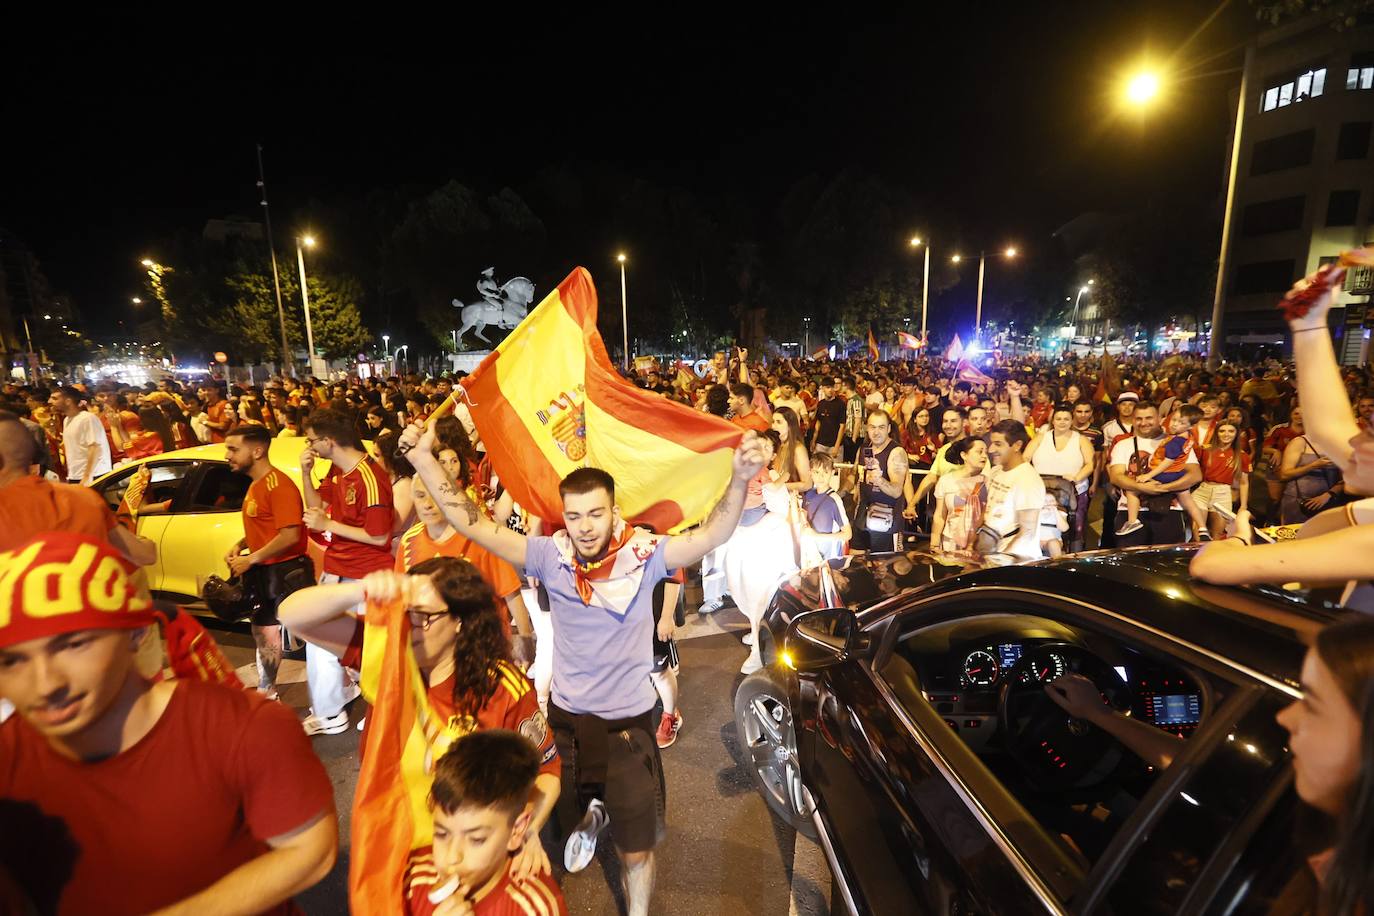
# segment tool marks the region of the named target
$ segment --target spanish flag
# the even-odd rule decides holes
[[[880,355],[879,348],[870,326],[867,337],[867,346],[870,359],[875,362],[880,361]]]
[[[433,732],[440,723],[432,723],[424,681],[410,647],[410,624],[402,601],[384,605],[369,603],[365,620],[361,690],[372,705],[361,749],[361,764],[353,800],[349,889],[350,911],[357,916],[399,912],[404,874],[411,850],[432,842],[432,822],[427,805],[431,749],[426,730]]]
[[[897,334],[900,344],[903,349],[921,349],[924,345],[923,341],[910,333],[898,330]]]
[[[596,329],[597,303],[591,276],[578,267],[463,382],[471,412],[495,470],[519,504],[540,518],[556,521],[562,518],[558,482],[578,466],[594,466],[609,472],[616,480],[616,500],[626,520],[661,533],[674,533],[698,522],[719,498],[730,475],[733,450],[742,433],[732,423],[635,387],[617,373]]]
[[[1104,352],[1101,361],[1099,383],[1095,392],[1095,400],[1108,405],[1113,404],[1116,396],[1120,393],[1122,385],[1119,371],[1115,361],[1110,353]]]

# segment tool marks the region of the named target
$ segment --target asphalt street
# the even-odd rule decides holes
[[[708,916],[742,914],[776,914],[780,916],[822,916],[829,912],[830,874],[820,849],[773,818],[754,789],[739,753],[733,721],[733,695],[742,677],[737,671],[746,654],[739,639],[747,624],[737,610],[729,606],[708,618],[689,613],[687,626],[679,631],[681,706],[685,724],[675,745],[663,752],[667,791],[667,837],[658,850],[658,879],[652,912]],[[329,877],[297,899],[308,914],[347,914],[349,817],[359,761],[359,733],[352,729],[340,735],[314,737],[313,745],[332,778],[340,820],[340,858]],[[572,914],[613,914],[623,912],[615,855],[604,840],[596,862],[579,874],[566,874],[561,870],[562,851],[548,834],[544,840]],[[287,659],[279,677],[282,701],[304,715],[309,704],[303,663]],[[212,631],[245,680],[256,682],[250,637],[244,632]],[[358,700],[350,710],[355,723],[366,707]]]

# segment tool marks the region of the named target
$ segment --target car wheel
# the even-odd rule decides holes
[[[814,840],[816,835],[812,817],[815,810],[815,800],[803,783],[797,753],[795,731],[786,692],[772,671],[765,669],[747,677],[740,685],[735,696],[735,719],[738,737],[751,778],[774,815],[802,834]]]

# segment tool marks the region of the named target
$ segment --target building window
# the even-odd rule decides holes
[[[1358,190],[1339,190],[1330,192],[1326,221],[1326,226],[1351,226],[1356,225],[1360,194]]]
[[[1306,129],[1255,143],[1252,153],[1250,175],[1256,176],[1311,164],[1315,139],[1315,129]]]
[[[1346,84],[1346,90],[1365,90],[1374,89],[1374,52],[1362,52],[1352,56],[1351,64],[1347,71]]]
[[[1354,160],[1367,158],[1370,143],[1371,131],[1371,122],[1348,122],[1342,124],[1339,135],[1337,149],[1337,160]]]
[[[1270,78],[1268,85],[1262,96],[1261,110],[1266,112],[1323,95],[1326,75],[1326,68],[1311,69],[1295,74],[1286,74]]]
[[[1294,260],[1281,260],[1257,262],[1238,266],[1232,284],[1232,293],[1236,295],[1249,295],[1271,293],[1281,293],[1288,290],[1296,278],[1294,272]]]
[[[1301,227],[1304,212],[1305,196],[1299,196],[1251,204],[1244,207],[1241,229],[1242,235],[1249,237],[1294,230]]]

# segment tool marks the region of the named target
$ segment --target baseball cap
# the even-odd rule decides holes
[[[1116,400],[1118,403],[1125,400],[1135,401],[1139,401],[1140,397],[1137,392],[1126,390],[1128,391],[1123,391],[1117,396]]]
[[[152,624],[156,619],[150,600],[139,596],[133,580],[133,567],[106,542],[67,532],[53,532],[38,535],[17,549],[0,553],[0,647],[87,629],[135,629]]]

